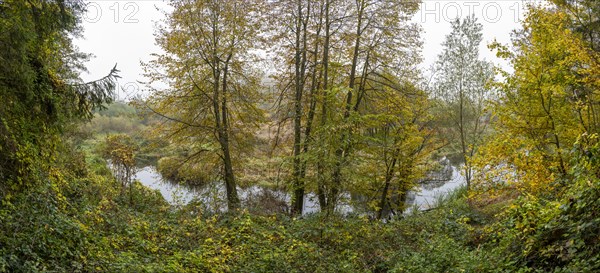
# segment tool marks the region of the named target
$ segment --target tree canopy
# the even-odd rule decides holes
[[[106,77],[90,83],[83,83],[77,74],[84,69],[81,62],[88,56],[77,51],[72,44],[71,37],[80,33],[79,18],[84,6],[80,1],[9,1],[0,2],[0,59],[3,64],[0,70],[0,147],[0,178],[1,182],[0,191],[4,196],[11,190],[16,190],[35,180],[35,169],[47,167],[53,159],[57,139],[67,125],[76,120],[91,118],[92,109],[112,100],[112,93],[116,86],[117,70],[115,66]]]

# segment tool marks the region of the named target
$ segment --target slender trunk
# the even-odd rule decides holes
[[[555,143],[554,143],[556,147],[559,164],[560,171],[562,175],[566,175],[567,173],[561,150],[560,140],[556,129],[556,125],[554,119],[554,118],[551,112],[552,106],[552,97],[549,97],[548,101],[548,105],[546,108],[546,103],[542,93],[540,91],[540,96],[542,105],[544,110],[550,121],[551,127],[552,132]]]
[[[362,23],[364,7],[364,3],[360,1],[358,9],[356,35],[352,59],[350,76],[348,85],[349,89],[346,98],[346,102],[342,124],[347,125],[352,107],[352,98],[355,91],[356,72],[358,64],[358,57],[360,53],[360,47],[362,31]],[[341,184],[342,180],[341,173],[342,166],[348,153],[350,138],[350,129],[344,128],[342,134],[340,141],[340,146],[336,150],[336,161],[332,177],[332,186],[329,197],[329,203],[328,210],[334,212],[337,201],[337,197],[341,188]]]
[[[314,66],[312,72],[311,78],[310,93],[310,100],[307,120],[305,128],[303,151],[301,152],[304,154],[308,153],[309,147],[312,142],[311,134],[316,112],[317,98],[317,93],[321,86],[322,69],[318,69],[318,65],[317,64],[319,56],[320,33],[321,33],[323,12],[322,9],[319,15],[319,22],[317,26],[315,43],[314,46],[314,52],[312,61]],[[300,172],[300,176],[303,180],[306,174],[307,162],[306,160],[303,160]]]
[[[397,158],[396,154],[394,154],[393,157],[392,161],[390,165],[386,171],[385,182],[383,190],[381,195],[379,207],[377,212],[377,216],[378,220],[383,218],[383,213],[387,199],[388,192],[395,169]]]
[[[331,25],[330,18],[330,0],[325,0],[325,38],[323,48],[323,99],[321,113],[321,126],[325,126],[327,119],[327,95],[329,86],[328,83],[329,79],[328,79],[330,36],[330,29]],[[324,164],[323,160],[319,160],[318,159],[317,165],[318,187],[318,198],[320,207],[322,212],[328,206],[327,197],[327,190],[325,180],[324,168]],[[326,156],[326,152],[322,151],[322,158],[324,159]]]
[[[294,154],[293,165],[294,195],[292,207],[292,214],[302,214],[304,197],[304,185],[301,175],[301,162],[300,158],[302,138],[301,132],[302,110],[302,100],[304,85],[304,76],[306,64],[306,24],[308,23],[303,21],[303,9],[301,0],[297,0],[297,11],[298,13],[296,23],[295,59],[295,88],[294,111],[294,143],[293,156]]]
[[[240,201],[238,197],[232,161],[230,151],[229,133],[228,114],[227,95],[228,73],[228,66],[232,55],[230,54],[224,66],[223,73],[222,88],[221,111],[221,115],[222,121],[221,125],[220,142],[223,155],[223,160],[225,172],[224,176],[227,194],[228,206],[228,211],[233,212],[240,208]]]
[[[366,80],[368,73],[369,64],[371,55],[371,51],[368,51],[365,59],[365,63],[363,69],[359,86],[356,102],[353,108],[353,111],[356,112],[358,111],[363,98],[364,98],[366,82],[368,82]]]
[[[132,182],[133,182],[131,178],[132,172],[131,168],[127,167],[126,168],[126,178],[127,183],[129,186],[129,197],[130,205],[133,205],[133,188],[134,186]]]
[[[469,191],[471,182],[471,169],[470,164],[468,160],[468,154],[467,149],[468,147],[465,130],[464,111],[464,106],[465,102],[463,88],[463,83],[462,78],[459,82],[459,125],[459,129],[461,145],[461,151],[465,166],[465,178],[467,191]]]
[[[222,154],[221,158],[223,162],[224,172],[223,177],[225,181],[227,199],[228,201],[228,208],[230,212],[234,212],[241,206],[238,198],[229,145],[228,127],[227,106],[226,96],[228,79],[227,80],[228,69],[228,65],[232,55],[229,55],[224,67],[223,71],[221,71],[221,61],[217,53],[217,49],[219,45],[218,38],[218,16],[215,12],[213,15],[212,38],[213,38],[212,51],[212,59],[213,95],[212,101],[213,103],[213,112],[215,120],[215,127]],[[223,78],[220,77],[223,72]]]

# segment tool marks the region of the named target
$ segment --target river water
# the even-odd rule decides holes
[[[446,181],[440,181],[425,183],[421,185],[409,193],[408,204],[411,210],[413,206],[419,210],[429,209],[434,206],[440,197],[443,197],[461,186],[466,185],[466,181],[465,178],[457,167],[452,166],[452,174],[450,179]]]
[[[204,187],[197,189],[170,182],[166,180],[158,173],[154,167],[149,166],[140,169],[136,172],[135,179],[139,181],[144,185],[152,189],[160,191],[165,200],[174,205],[184,205],[196,198],[204,205],[206,209],[213,211],[226,211],[225,189],[222,183],[212,183]],[[440,196],[444,195],[465,184],[465,179],[456,167],[452,167],[452,174],[449,180],[440,181],[425,183],[409,193],[407,204],[411,209],[416,208],[419,210],[428,209],[434,205]],[[287,204],[289,204],[290,196],[285,192],[272,190],[257,186],[253,186],[246,188],[238,188],[238,195],[247,208],[268,203],[267,207],[261,209],[274,212],[279,212],[288,210]],[[303,213],[308,214],[319,212],[319,207],[316,194],[312,193],[305,194]],[[338,212],[345,214],[355,211],[354,207],[350,204],[352,199],[349,193],[344,193],[340,199],[340,203],[337,207]]]

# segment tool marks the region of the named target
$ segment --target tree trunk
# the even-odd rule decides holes
[[[302,100],[304,90],[305,82],[307,46],[307,26],[310,15],[310,0],[306,10],[306,20],[303,14],[302,0],[298,0],[297,5],[298,17],[296,23],[295,59],[295,88],[294,111],[294,156],[293,163],[294,195],[292,207],[292,214],[302,214],[305,189],[304,182],[302,176],[302,161],[299,159],[302,152],[302,142],[301,125],[303,113]]]
[[[330,0],[325,0],[325,33],[323,49],[323,58],[322,62],[323,66],[323,100],[321,110],[321,126],[325,125],[327,121],[327,95],[329,86],[328,83],[329,79],[328,79],[330,39],[330,29],[331,25],[330,18]],[[317,163],[318,188],[317,193],[320,207],[322,212],[328,206],[327,197],[327,189],[325,181],[324,166],[323,160],[319,160]],[[326,158],[326,152],[322,151],[322,159]]]
[[[323,71],[322,69],[319,69],[317,64],[319,57],[319,49],[320,39],[319,39],[322,27],[323,13],[323,9],[319,15],[319,22],[317,26],[315,43],[314,44],[314,50],[313,57],[312,61],[314,66],[312,70],[310,90],[309,94],[310,98],[308,113],[305,129],[304,136],[304,143],[303,147],[302,154],[307,154],[310,146],[312,142],[312,129],[315,118],[317,101],[317,95],[321,87],[321,82]],[[306,177],[307,160],[302,160],[300,172],[300,178],[303,179]],[[306,53],[306,49],[304,52]]]
[[[337,199],[342,183],[341,170],[347,156],[350,144],[350,129],[345,129],[344,127],[340,141],[340,147],[337,148],[335,154],[337,159],[332,176],[332,185],[329,196],[328,211],[334,211],[337,203]],[[351,69],[348,88],[349,88],[346,98],[346,104],[342,124],[346,125],[348,121],[352,107],[352,101],[353,93],[355,92],[356,72],[358,65],[358,57],[360,53],[360,47],[362,31],[362,20],[364,8],[364,3],[361,1],[357,1],[358,9],[356,35],[352,59]]]
[[[223,72],[222,91],[221,110],[222,116],[221,114],[222,121],[219,135],[221,148],[223,153],[223,160],[225,172],[224,176],[227,194],[228,205],[228,209],[230,212],[234,212],[240,208],[240,201],[238,196],[233,168],[233,164],[231,159],[229,137],[228,110],[227,100],[228,68],[229,62],[232,57],[231,53],[225,63]]]
[[[395,154],[394,153],[392,161],[390,165],[386,171],[385,182],[380,201],[379,207],[377,212],[377,216],[378,220],[383,218],[383,213],[387,199],[389,197],[387,197],[392,178],[394,173],[397,159],[397,155]]]

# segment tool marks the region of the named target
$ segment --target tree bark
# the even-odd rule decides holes
[[[387,197],[392,178],[394,173],[397,159],[396,152],[393,156],[392,162],[386,171],[385,182],[383,190],[381,195],[379,207],[377,212],[377,216],[378,220],[383,218],[383,213],[387,199],[389,197]]]
[[[302,140],[301,127],[303,113],[302,100],[305,84],[307,45],[307,26],[310,15],[310,0],[306,10],[306,15],[303,15],[303,9],[302,0],[297,0],[297,11],[296,30],[295,53],[295,87],[294,110],[294,154],[293,165],[294,195],[292,207],[292,214],[302,214],[305,189],[304,182],[302,176],[302,162],[300,158],[302,151]]]
[[[327,119],[327,96],[329,85],[328,86],[329,78],[328,80],[329,64],[330,36],[331,21],[330,20],[330,0],[325,0],[325,33],[323,49],[323,58],[322,62],[323,66],[323,100],[321,110],[321,126],[325,126]],[[325,181],[324,166],[323,160],[318,160],[317,165],[318,187],[317,191],[319,203],[322,212],[328,206],[327,197],[327,189]],[[322,151],[322,158],[326,158],[326,151]]]
[[[228,204],[228,209],[230,212],[234,212],[240,208],[240,201],[237,192],[237,190],[230,151],[228,113],[227,97],[228,73],[229,63],[233,55],[230,53],[224,65],[222,87],[221,114],[222,121],[221,125],[220,142],[223,155],[224,170],[225,172],[224,176],[225,180]]]

